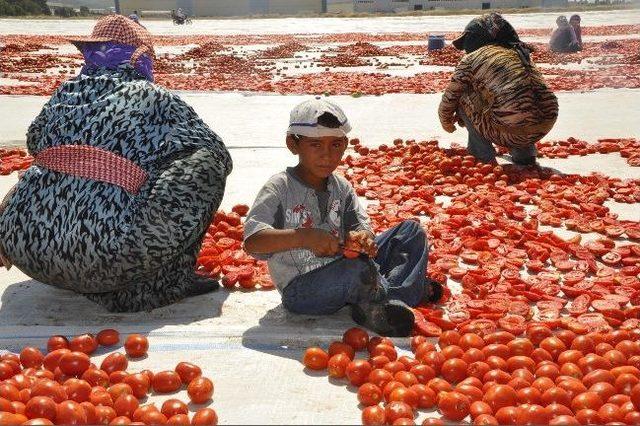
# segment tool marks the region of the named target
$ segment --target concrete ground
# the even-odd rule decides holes
[[[305,347],[315,344],[327,344],[340,336],[352,323],[346,310],[325,318],[303,317],[288,314],[282,309],[277,291],[231,292],[223,290],[148,313],[121,315],[111,314],[73,293],[48,287],[31,279],[14,268],[7,272],[4,268],[0,270],[0,349],[16,350],[28,344],[43,346],[48,336],[55,334],[71,335],[113,327],[123,332],[149,333],[151,346],[148,358],[131,364],[130,371],[148,368],[155,370],[172,369],[178,361],[186,360],[200,364],[217,385],[212,405],[218,412],[222,423],[336,423],[353,424],[361,420],[354,388],[337,389],[345,385],[305,371],[299,361]],[[297,96],[184,93],[185,98],[212,128],[219,132],[231,150],[235,164],[223,205],[227,209],[239,202],[250,203],[263,181],[295,160],[282,146],[289,109],[304,97]],[[447,135],[440,128],[435,115],[440,95],[386,95],[378,97],[336,97],[354,123],[353,136],[372,146],[392,142],[394,138],[441,139],[445,146],[452,142],[464,143],[466,130]],[[549,139],[576,137],[591,141],[604,137],[640,137],[640,127],[636,118],[640,105],[639,90],[602,90],[588,93],[560,93],[561,115]],[[30,122],[47,98],[3,96],[0,100],[0,114],[5,124],[0,132],[0,145],[24,145],[24,135]],[[571,173],[588,173],[596,171],[621,178],[640,178],[640,168],[630,168],[617,153],[561,160],[542,160],[541,164]],[[609,203],[625,219],[640,220],[640,206]],[[16,173],[0,178],[0,197],[4,195],[17,179]],[[407,338],[397,342],[406,347]]]
[[[300,362],[304,348],[317,344],[326,346],[352,325],[347,309],[323,318],[291,315],[283,311],[277,291],[230,292],[225,289],[148,313],[128,314],[111,314],[74,293],[49,287],[33,280],[16,269],[0,268],[0,350],[17,350],[26,345],[45,346],[47,337],[54,334],[72,335],[114,327],[124,334],[136,332],[148,334],[151,347],[147,358],[130,363],[129,371],[173,369],[178,361],[197,363],[216,384],[212,406],[218,412],[221,424],[257,423],[276,424],[323,423],[358,424],[361,420],[354,388],[330,381],[324,375],[306,372]],[[236,203],[250,203],[265,180],[296,160],[284,149],[284,134],[290,109],[305,97],[264,94],[182,92],[182,96],[224,140],[233,156],[235,168],[229,179],[222,208],[227,210]],[[436,113],[440,95],[395,94],[375,97],[335,96],[353,123],[352,137],[358,137],[367,147],[391,143],[396,138],[423,140],[438,139],[444,147],[453,142],[465,144],[466,133],[464,129],[448,135],[440,127]],[[297,20],[208,20],[188,28],[174,27],[158,20],[148,23],[155,34],[174,34],[179,32],[219,34],[308,33],[334,32],[454,31],[464,27],[470,16],[451,17]],[[547,140],[565,139],[571,136],[592,142],[605,137],[640,137],[640,122],[636,119],[640,106],[640,89],[605,89],[585,93],[559,92],[560,116]],[[48,98],[31,96],[0,96],[0,145],[24,146],[27,128]],[[613,177],[640,179],[640,168],[630,168],[618,153],[556,160],[541,159],[541,164],[568,173],[600,172]],[[0,34],[31,33],[35,25],[42,34],[83,34],[91,32],[92,21],[36,21],[0,20]],[[616,11],[582,14],[584,24],[595,25],[638,23],[638,11]],[[551,27],[556,14],[509,15],[510,20],[520,28]],[[640,220],[640,205],[607,204],[624,219]],[[17,180],[17,173],[0,177],[0,200]],[[397,343],[407,349],[409,339],[398,339]],[[163,401],[166,397],[151,396],[151,401]],[[434,414],[422,412],[418,421]],[[186,401],[186,391],[177,395]],[[107,353],[102,350],[97,361]]]

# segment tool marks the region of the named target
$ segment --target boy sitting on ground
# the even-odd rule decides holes
[[[391,336],[408,336],[412,329],[415,317],[409,306],[438,301],[442,293],[442,287],[425,279],[428,250],[425,233],[418,222],[406,221],[376,237],[372,233],[365,210],[361,207],[354,189],[346,179],[334,173],[347,147],[350,125],[343,111],[332,102],[319,97],[299,104],[291,113],[286,142],[288,149],[298,157],[298,165],[270,178],[258,194],[245,223],[244,248],[255,257],[267,260],[271,276],[282,297],[284,307],[292,313],[314,315],[328,315],[349,304],[355,322],[382,335]],[[359,256],[350,259],[342,255],[345,249],[360,251]]]

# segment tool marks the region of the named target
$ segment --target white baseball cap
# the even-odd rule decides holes
[[[337,105],[329,100],[316,96],[315,98],[302,102],[293,109],[290,115],[289,127],[286,133],[310,137],[322,137],[329,136],[344,137],[352,129],[346,116],[341,108]],[[338,127],[327,127],[318,123],[318,118],[327,113],[335,116],[340,124]]]

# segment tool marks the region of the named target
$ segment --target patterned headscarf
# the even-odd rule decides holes
[[[569,25],[569,23],[565,15],[560,15],[556,20],[558,27],[561,27]]]
[[[526,64],[530,63],[530,49],[520,40],[518,35],[513,26],[498,13],[493,12],[473,19],[465,28],[463,34],[453,41],[453,45],[458,49],[470,53],[486,45],[493,44],[516,49],[522,59]]]
[[[130,63],[140,75],[153,82],[153,61],[155,57],[151,34],[141,25],[124,16],[115,14],[102,18],[98,20],[90,36],[80,36],[68,38],[82,53],[85,58],[85,65],[82,70],[83,74],[99,68],[113,69],[125,63]]]
[[[124,64],[130,64],[136,70],[139,75],[152,82],[154,81],[153,70],[153,62],[149,56],[143,54],[134,62],[132,62],[132,56],[134,55],[136,48],[132,46],[111,42],[95,42],[93,43],[86,43],[79,47],[85,59],[85,64],[81,70],[81,74],[89,74],[100,68],[115,69]]]

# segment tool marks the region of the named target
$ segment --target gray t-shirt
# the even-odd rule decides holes
[[[344,178],[334,173],[329,177],[326,192],[319,192],[307,185],[296,176],[293,168],[287,170],[271,177],[258,194],[244,224],[244,240],[260,231],[266,229],[279,229],[316,228],[323,229],[343,241],[348,231],[371,230],[369,224],[367,215],[350,183]],[[334,261],[337,257],[318,257],[311,251],[304,249],[298,249],[270,254],[249,253],[256,258],[267,261],[272,279],[280,292],[297,276],[309,272]]]

